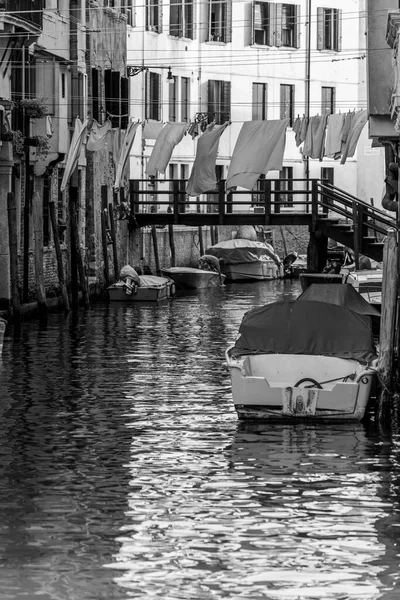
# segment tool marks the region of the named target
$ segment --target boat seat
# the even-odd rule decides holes
[[[246,356],[243,362],[242,370],[245,376],[258,377],[265,378],[271,387],[284,385],[292,386],[300,380],[307,377],[315,380],[321,384],[324,389],[331,389],[342,379],[362,371],[364,367],[354,360],[334,357],[307,355],[293,355],[272,354],[268,355],[256,355]]]

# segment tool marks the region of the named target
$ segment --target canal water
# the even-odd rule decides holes
[[[0,600],[207,600],[398,599],[400,592],[400,437],[396,429],[380,430],[374,423],[333,425],[241,424],[234,411],[224,351],[234,340],[243,314],[250,308],[278,298],[298,296],[298,283],[280,281],[225,285],[224,289],[182,294],[158,306],[99,303],[76,316],[51,314],[45,328],[36,321],[24,322],[19,340],[7,331],[0,367]]]

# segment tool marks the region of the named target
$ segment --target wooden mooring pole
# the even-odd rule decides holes
[[[33,222],[34,238],[35,242],[34,246],[35,266],[36,288],[38,308],[38,312],[40,320],[47,320],[47,306],[44,279],[43,256],[43,231],[42,208],[39,195],[36,191],[32,199],[32,212]]]
[[[152,224],[151,229],[151,234],[153,242],[154,257],[155,261],[156,273],[158,275],[160,275],[160,265],[158,247],[156,226]]]
[[[52,227],[53,239],[57,262],[58,277],[59,281],[60,290],[65,312],[70,312],[70,306],[65,279],[64,269],[58,227],[58,221],[56,213],[56,209],[54,201],[49,201],[49,211]]]
[[[7,195],[8,221],[9,235],[10,265],[11,294],[12,296],[12,313],[15,333],[19,334],[21,326],[21,315],[20,292],[18,280],[18,253],[17,224],[16,203],[15,198],[13,193],[9,192]]]
[[[176,265],[175,240],[174,242],[174,231],[173,224],[169,224],[168,226],[169,238],[170,251],[171,259],[170,258],[171,267],[175,267]]]
[[[381,386],[381,391],[379,396],[377,409],[378,413],[378,420],[383,421],[388,417],[390,409],[390,399],[392,370],[394,355],[394,345],[396,321],[397,303],[398,273],[398,258],[396,234],[395,229],[390,228],[387,232],[383,255],[383,271],[382,294],[381,322],[380,335],[380,349],[378,361],[378,369]]]

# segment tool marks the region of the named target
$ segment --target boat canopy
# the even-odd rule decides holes
[[[360,293],[350,284],[328,284],[330,283],[319,284],[313,283],[297,298],[297,301],[316,301],[323,302],[345,307],[354,312],[361,314],[379,317],[381,316],[379,311],[362,297]]]
[[[262,257],[267,257],[271,259],[277,264],[281,264],[280,258],[276,255],[272,246],[266,243],[239,238],[220,242],[207,249],[206,254],[215,256],[225,264],[235,264],[259,262]]]
[[[316,301],[295,301],[280,301],[252,309],[244,315],[239,331],[239,336],[232,351],[233,356],[262,353],[318,355],[331,356],[356,360],[362,363],[367,363],[376,357],[370,317],[352,311],[344,307],[329,303]]]

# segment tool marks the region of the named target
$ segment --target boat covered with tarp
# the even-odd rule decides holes
[[[233,399],[239,418],[248,419],[298,418],[303,417],[319,419],[362,419],[365,414],[376,372],[377,353],[372,330],[371,315],[336,304],[324,301],[299,299],[290,301],[284,300],[251,309],[244,315],[235,344],[226,350],[226,357],[231,376]]]
[[[231,281],[242,280],[273,279],[283,276],[283,270],[282,261],[269,243],[240,238],[220,242],[208,248],[207,254],[214,256],[219,259],[222,273],[226,275],[227,280]]]

